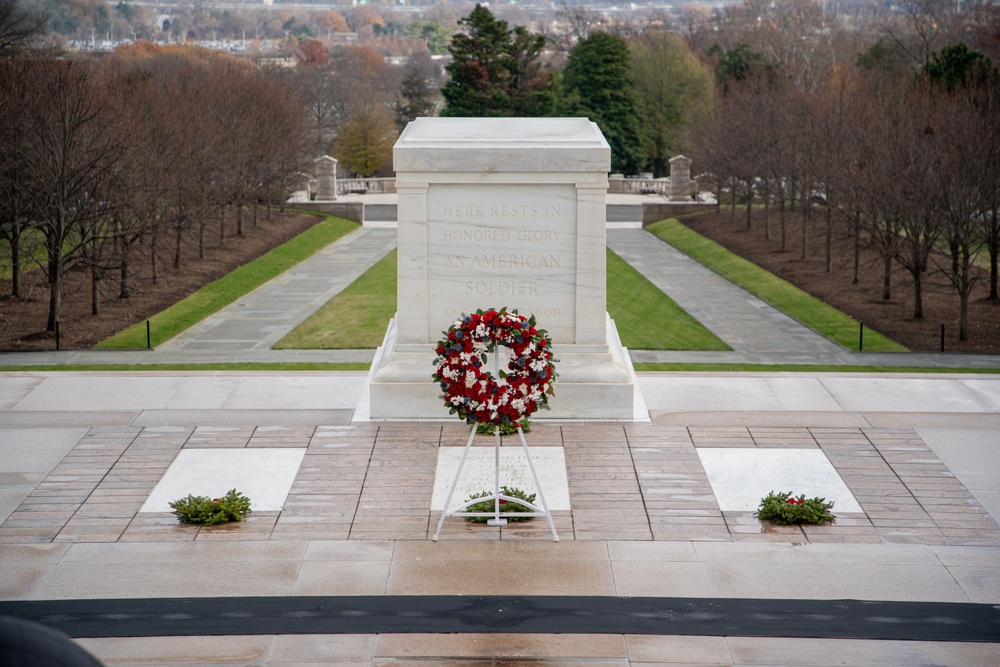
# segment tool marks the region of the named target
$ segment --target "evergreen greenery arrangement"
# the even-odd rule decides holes
[[[497,431],[497,425],[492,422],[478,422],[476,428],[477,435],[495,435]],[[514,423],[501,423],[499,427],[500,436],[510,436],[517,433],[517,425]],[[519,422],[523,433],[527,433],[531,432],[531,425],[529,419],[525,418]]]
[[[250,499],[240,493],[236,489],[232,489],[222,497],[211,499],[205,496],[189,496],[168,503],[175,514],[181,522],[194,524],[213,525],[232,521],[237,522],[241,521],[252,512]]]
[[[812,524],[820,524],[835,521],[836,517],[830,512],[834,503],[818,497],[806,499],[804,495],[793,497],[792,492],[776,493],[772,491],[769,495],[762,499],[759,508],[755,514],[761,521],[769,521],[778,525],[787,525],[807,523]]]
[[[522,490],[516,487],[512,488],[505,486],[501,486],[501,495],[520,499],[533,504],[537,494],[527,494]],[[532,509],[521,504],[500,499],[500,514],[512,512],[532,512]],[[481,513],[494,512],[495,507],[493,499],[471,505],[464,511]],[[478,498],[492,496],[492,491],[483,491],[469,497],[466,502]],[[505,517],[508,522],[526,521],[534,518],[529,516]],[[467,521],[478,523],[486,523],[490,517],[465,517]]]

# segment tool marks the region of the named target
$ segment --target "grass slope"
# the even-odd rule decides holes
[[[333,216],[329,216],[306,231],[253,261],[200,289],[174,305],[150,318],[151,340],[154,347],[166,341],[299,263],[348,233],[360,227],[356,223]],[[127,349],[146,348],[146,322],[141,322],[101,342],[95,347],[99,349]]]
[[[395,249],[287,335],[275,345],[275,349],[372,349],[381,344],[389,321],[394,315],[396,310],[397,253]]]
[[[649,225],[646,229],[684,253],[802,323],[850,350],[858,350],[859,322],[758,266],[732,253],[720,245],[696,233],[673,218]],[[864,336],[864,351],[906,351],[905,347],[872,330],[866,328]]]
[[[625,261],[608,248],[607,253],[607,309],[616,324],[623,345],[629,349],[642,350],[731,350],[729,346],[713,334]]]
[[[616,323],[624,346],[634,349],[671,350],[728,350],[728,347],[634,269],[608,249],[608,309]],[[276,347],[282,349],[366,349],[379,345],[389,320],[394,314],[396,306],[396,252],[393,251],[278,343]]]

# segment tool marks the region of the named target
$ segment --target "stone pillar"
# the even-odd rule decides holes
[[[682,155],[679,155],[669,160],[670,170],[669,197],[669,201],[690,201],[692,183],[691,178],[691,166],[692,160]]]
[[[314,160],[315,165],[317,185],[316,190],[316,197],[315,201],[336,201],[337,197],[336,166],[338,161],[327,154]]]

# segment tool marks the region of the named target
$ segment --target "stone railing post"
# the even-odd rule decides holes
[[[691,168],[692,160],[682,155],[679,155],[669,160],[670,170],[669,201],[690,201],[692,184],[691,177]]]
[[[316,201],[333,201],[337,200],[337,160],[329,155],[325,155],[314,160],[317,184],[316,189]]]

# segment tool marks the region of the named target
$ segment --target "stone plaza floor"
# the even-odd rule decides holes
[[[430,541],[440,514],[430,509],[440,451],[466,445],[467,427],[460,422],[354,422],[365,376],[359,373],[22,373],[0,374],[0,603],[101,604],[178,601],[217,620],[220,601],[248,596],[284,605],[314,599],[393,605],[422,631],[376,632],[359,610],[355,630],[189,636],[151,630],[141,637],[86,637],[76,640],[109,665],[475,665],[488,664],[627,665],[984,665],[1000,663],[1000,638],[877,640],[858,622],[855,635],[755,636],[714,628],[708,606],[769,601],[802,616],[830,618],[805,605],[892,604],[882,621],[911,603],[928,604],[928,618],[945,617],[954,604],[990,609],[1000,602],[1000,378],[991,375],[717,374],[639,374],[650,422],[537,422],[527,437],[530,447],[563,449],[570,509],[553,510],[560,541],[553,542],[544,519],[497,528],[447,518],[439,542]],[[246,523],[201,528],[179,524],[171,514],[143,506],[182,453],[213,452],[236,468],[247,454],[283,451],[297,456],[271,458],[275,481],[292,468],[280,509],[255,511]],[[832,526],[765,527],[748,512],[723,509],[753,471],[740,469],[753,453],[821,454],[861,511],[841,512]],[[416,607],[458,597],[475,601],[495,596],[531,617],[535,596],[569,596],[581,631],[532,632],[530,621],[487,632],[445,630]],[[591,605],[650,599],[689,602],[703,619],[684,630],[666,614],[654,629],[628,629],[594,632]],[[809,494],[818,472],[803,462],[801,487],[774,489]],[[492,438],[480,437],[474,447],[492,447]]]

